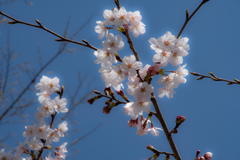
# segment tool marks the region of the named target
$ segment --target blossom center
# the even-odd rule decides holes
[[[173,57],[177,57],[177,52],[174,52],[173,55]]]
[[[167,52],[163,51],[162,54],[162,56],[166,57],[168,55]]]
[[[132,68],[132,64],[127,64],[128,69],[131,69]]]
[[[170,46],[168,45],[172,44],[168,41],[164,41],[164,45],[166,46]]]

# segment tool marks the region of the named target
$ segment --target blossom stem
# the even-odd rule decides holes
[[[155,109],[156,113],[157,114],[154,114],[161,124],[163,128],[163,130],[167,138],[167,139],[172,151],[173,152],[176,159],[177,160],[181,160],[181,158],[176,146],[174,142],[171,134],[168,129],[167,125],[161,112],[159,108],[159,106],[153,93],[152,92],[151,101]]]
[[[187,10],[186,12],[186,16],[185,21],[178,34],[177,37],[178,39],[180,37],[187,25],[195,14],[199,11],[199,9],[207,2],[211,0],[202,0],[202,1],[198,6],[192,13],[189,17],[189,14]]]
[[[131,50],[133,53],[133,54],[135,57],[137,61],[141,61],[140,60],[139,56],[135,48],[132,40],[129,34],[129,31],[126,29],[123,33],[127,39],[127,41]]]

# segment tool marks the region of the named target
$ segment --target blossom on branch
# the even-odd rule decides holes
[[[59,113],[64,113],[68,111],[67,106],[67,102],[66,98],[62,98],[63,90],[60,86],[58,77],[50,78],[46,76],[42,76],[39,83],[36,86],[37,91],[38,99],[41,105],[38,109],[37,116],[37,123],[32,125],[26,126],[23,135],[25,139],[24,143],[19,145],[14,153],[9,154],[2,150],[0,152],[0,159],[13,160],[64,160],[66,156],[67,151],[66,147],[67,143],[64,143],[60,146],[56,148],[53,155],[46,156],[43,152],[46,150],[51,150],[53,142],[59,142],[60,138],[64,137],[66,132],[68,131],[68,126],[66,120],[60,123],[57,128],[54,128],[54,124],[55,118]],[[56,94],[55,98],[52,97]]]

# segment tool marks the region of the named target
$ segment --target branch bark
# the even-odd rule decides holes
[[[156,114],[154,114],[161,124],[163,128],[163,130],[165,134],[167,139],[172,151],[173,152],[176,159],[177,160],[181,160],[181,158],[177,148],[173,140],[171,133],[170,133],[166,123],[162,114],[160,110],[160,108],[155,97],[154,96],[153,92],[152,94],[151,101],[155,109]]]

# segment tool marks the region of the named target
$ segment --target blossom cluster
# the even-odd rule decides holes
[[[155,53],[153,57],[153,62],[159,64],[161,68],[162,67],[166,67],[168,64],[172,64],[174,66],[178,66],[177,70],[176,71],[172,71],[167,75],[162,76],[159,80],[160,85],[162,86],[159,90],[159,97],[163,97],[166,96],[170,98],[173,97],[174,90],[173,89],[178,87],[180,84],[185,83],[187,81],[185,77],[188,75],[188,70],[184,67],[186,67],[186,65],[182,65],[183,63],[183,57],[188,55],[189,48],[189,44],[188,43],[189,39],[186,37],[181,38],[177,38],[170,32],[168,32],[164,34],[164,35],[157,39],[155,38],[150,38],[149,42],[150,44],[150,48],[155,51]]]
[[[53,124],[56,116],[59,113],[64,113],[68,111],[66,98],[62,98],[63,90],[59,83],[59,79],[56,77],[52,78],[46,77],[48,76],[43,76],[40,81],[36,86],[38,99],[41,105],[38,109],[37,116],[37,121],[34,125],[25,126],[25,130],[23,134],[25,138],[25,142],[19,145],[15,153],[14,154],[10,154],[3,151],[0,152],[0,159],[13,160],[33,160],[34,158],[38,160],[43,156],[42,153],[44,149],[52,149],[52,142],[59,142],[60,138],[64,137],[68,129],[68,125],[66,121],[61,122],[55,129]],[[66,156],[67,149],[66,148],[67,143],[66,142],[61,145],[55,148],[53,155],[49,154],[43,159],[48,160],[64,160]],[[54,93],[58,95],[54,97]]]
[[[129,11],[129,12],[123,7],[119,8],[121,9],[116,8],[109,10],[106,9],[103,14],[103,16],[105,20],[103,21],[97,21],[97,26],[95,27],[95,31],[98,33],[100,38],[102,38],[108,34],[110,28],[111,29],[128,28],[129,32],[130,30],[134,35],[136,37],[140,35],[145,33],[145,24],[141,22],[142,18],[142,17],[139,11],[135,11],[133,12]]]
[[[130,32],[136,37],[145,32],[145,24],[141,21],[142,17],[139,11],[131,12],[126,11],[125,7],[115,8],[111,10],[105,10],[103,14],[105,21],[96,21],[97,25],[95,28],[96,33],[98,33],[100,38],[106,38],[102,41],[103,47],[94,52],[96,58],[96,63],[101,66],[99,71],[106,87],[113,87],[118,92],[123,92],[125,81],[127,85],[127,93],[135,99],[123,106],[125,111],[131,118],[129,125],[133,127],[137,127],[137,134],[143,135],[150,132],[154,135],[158,135],[157,131],[159,128],[154,127],[151,118],[144,118],[142,113],[150,113],[151,101],[150,99],[154,91],[154,87],[151,85],[151,81],[154,76],[161,75],[158,81],[160,85],[159,94],[158,94],[161,98],[165,96],[169,98],[173,97],[174,89],[178,87],[181,83],[185,83],[188,72],[186,65],[182,65],[184,56],[188,55],[189,47],[188,42],[188,38],[177,38],[169,32],[168,32],[158,39],[154,38],[150,38],[149,42],[150,44],[150,48],[154,50],[155,54],[153,57],[153,65],[146,64],[145,65],[137,59],[136,55],[125,56],[121,59],[119,52],[124,46],[124,42],[121,35],[125,35]],[[167,71],[163,68],[170,64],[179,67],[175,70],[171,71]],[[115,35],[110,31],[117,31],[118,35]],[[169,74],[165,74],[165,72],[169,72]]]

